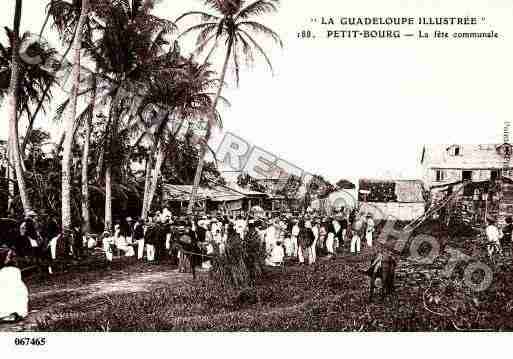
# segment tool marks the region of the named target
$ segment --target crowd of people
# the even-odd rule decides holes
[[[147,220],[129,217],[114,223],[113,230],[106,230],[100,235],[82,234],[80,224],[74,225],[71,231],[66,235],[60,230],[56,220],[51,219],[42,224],[34,211],[30,211],[16,228],[16,232],[2,237],[0,245],[15,250],[18,256],[39,259],[52,259],[72,257],[79,259],[96,250],[104,251],[106,261],[111,262],[117,256],[133,257],[150,262],[156,262],[171,255],[179,256],[176,243],[189,242],[206,259],[205,267],[209,265],[208,255],[223,254],[231,230],[244,241],[250,228],[254,228],[267,255],[266,262],[270,265],[278,265],[287,257],[296,258],[301,264],[311,264],[315,262],[318,255],[334,256],[339,251],[346,251],[356,255],[361,252],[362,240],[371,248],[376,225],[371,214],[361,214],[354,210],[341,210],[328,218],[308,214],[295,216],[288,214],[269,216],[261,215],[257,216],[245,215],[230,216],[221,214],[183,217],[173,215],[167,207],[149,216]]]
[[[375,224],[371,214],[361,214],[353,210],[342,210],[329,217],[283,214],[271,216],[259,215],[243,215],[231,216],[224,214],[178,217],[165,207],[149,216],[147,220],[128,217],[114,223],[112,231],[106,229],[101,235],[83,234],[79,223],[73,225],[70,233],[63,233],[56,220],[41,221],[35,211],[28,212],[23,220],[14,227],[14,233],[5,233],[0,244],[0,253],[4,253],[0,268],[0,279],[10,277],[14,283],[21,281],[21,272],[12,270],[16,267],[15,257],[31,260],[24,262],[52,274],[60,260],[74,259],[79,261],[93,254],[102,256],[109,266],[118,257],[129,257],[135,260],[155,263],[175,261],[180,272],[191,272],[195,276],[195,267],[211,270],[215,258],[230,253],[238,252],[245,261],[263,266],[283,266],[286,260],[295,261],[302,265],[310,265],[316,262],[319,256],[330,258],[342,252],[360,254],[362,240],[372,248]],[[14,314],[23,318],[27,311],[6,309],[8,318]],[[11,304],[0,303],[4,309]]]

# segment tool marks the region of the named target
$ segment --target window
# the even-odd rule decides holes
[[[500,170],[492,170],[491,173],[491,178],[490,176],[491,181],[495,181],[499,179],[501,177],[501,173]]]
[[[447,150],[450,156],[460,156],[462,151],[461,150],[461,146],[457,145],[450,146]]]
[[[462,171],[462,180],[465,181],[471,181],[472,179],[472,171]]]
[[[437,182],[444,181],[445,179],[445,171],[441,170],[436,170],[435,173],[435,177]]]

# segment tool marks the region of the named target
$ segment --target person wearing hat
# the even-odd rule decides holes
[[[167,206],[165,206],[162,211],[162,217],[167,218],[170,220],[172,217],[172,213]]]
[[[39,258],[42,242],[42,238],[39,232],[39,226],[37,222],[37,215],[34,210],[27,211],[24,219],[19,227],[19,231],[20,237],[17,242],[16,249],[18,253],[22,256],[27,256],[35,258]]]
[[[487,246],[488,252],[490,259],[497,252],[501,253],[500,242],[502,235],[499,230],[495,223],[496,223],[495,218],[487,217],[487,226],[485,232],[487,239]]]
[[[243,219],[241,215],[238,215],[236,220],[235,221],[234,226],[236,231],[239,235],[242,240],[244,237],[247,226],[247,224],[245,220]]]
[[[113,261],[114,243],[114,239],[111,235],[109,231],[105,230],[107,231],[104,231],[101,237],[102,242],[102,246],[106,256],[106,259],[109,264]]]
[[[331,222],[330,232],[333,232],[333,251],[336,252],[338,248],[342,245],[343,241],[343,229],[338,218],[339,217],[334,217]]]
[[[375,223],[372,217],[372,213],[368,213],[366,217],[366,224],[365,228],[366,228],[365,232],[367,247],[371,248],[373,244],[373,236],[375,229]]]
[[[144,250],[145,246],[144,239],[144,223],[142,219],[138,219],[135,223],[133,227],[132,238],[135,243],[137,247],[137,258],[138,260],[142,260],[144,255]]]
[[[298,257],[298,252],[299,248],[298,247],[298,238],[300,231],[299,223],[298,219],[294,218],[292,222],[293,224],[291,230],[291,253],[292,251],[291,256],[294,257]]]
[[[313,264],[316,262],[317,254],[317,245],[319,237],[319,225],[318,221],[314,219],[306,223],[305,226],[310,228],[311,229],[313,234],[314,240],[312,244],[309,248],[309,253],[308,257],[309,261],[309,264]]]
[[[503,252],[507,251],[509,253],[513,252],[512,251],[512,241],[513,223],[513,219],[511,216],[507,216],[505,220],[506,224],[502,229],[503,236],[502,237],[501,241],[501,245]]]
[[[125,224],[126,226],[124,230],[127,240],[129,243],[133,244],[133,229],[135,222],[133,218],[129,216],[125,218]]]
[[[351,250],[351,254],[356,255],[360,253],[362,233],[364,233],[364,230],[365,222],[361,215],[356,213],[354,222],[352,223],[352,227]]]

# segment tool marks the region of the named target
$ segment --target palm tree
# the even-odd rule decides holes
[[[73,0],[70,2],[63,0],[50,0],[46,10],[46,17],[38,37],[41,37],[46,26],[50,18],[52,18],[54,25],[58,32],[64,44],[68,44],[61,57],[55,72],[59,71],[62,67],[68,54],[71,50],[78,25],[82,6],[80,0]],[[26,136],[22,144],[22,151],[24,151],[27,144],[27,139],[29,138],[38,114],[43,107],[45,97],[49,93],[51,84],[47,84],[44,88],[43,95],[36,108],[29,120],[28,126],[26,132]],[[90,21],[86,21],[86,26],[84,26],[83,42],[88,42],[91,36],[92,28]],[[100,9],[106,5],[106,0],[93,0],[88,5],[93,9]]]
[[[22,9],[22,0],[16,0],[13,31],[11,35],[12,53],[11,71],[9,87],[7,95],[7,111],[9,118],[9,147],[17,179],[18,187],[24,211],[26,212],[31,210],[31,204],[26,191],[26,186],[23,173],[19,148],[18,125],[18,102],[20,71],[19,44],[20,25]]]
[[[71,161],[73,141],[73,135],[77,111],[77,103],[80,84],[80,56],[82,48],[82,30],[85,24],[89,11],[89,0],[82,0],[80,16],[77,27],[77,33],[73,41],[73,47],[74,57],[72,74],[73,84],[72,92],[70,101],[71,107],[68,112],[67,118],[65,118],[64,129],[66,136],[64,142],[62,160],[62,224],[64,234],[67,235],[68,231],[72,229],[71,194],[71,180],[72,176]]]
[[[86,117],[84,127],[85,128],[83,149],[81,165],[82,200],[81,204],[82,212],[82,218],[83,222],[82,229],[85,234],[89,233],[91,229],[89,202],[89,181],[88,170],[91,134],[92,126],[92,118],[94,115],[94,107],[96,100],[96,78],[93,72],[91,79],[91,88],[90,103],[91,107],[90,112]]]
[[[190,16],[201,16],[201,23],[190,27],[180,35],[183,36],[192,32],[199,31],[197,39],[198,52],[205,50],[212,41],[214,42],[207,56],[207,61],[222,40],[225,40],[226,48],[222,70],[220,84],[213,102],[213,109],[216,109],[223,87],[229,63],[231,59],[234,65],[237,84],[239,83],[240,62],[241,58],[248,64],[252,63],[255,52],[263,57],[272,73],[273,69],[269,57],[261,46],[254,38],[254,33],[266,36],[282,47],[282,42],[278,34],[268,27],[253,19],[256,17],[278,11],[279,0],[257,0],[249,3],[243,0],[205,0],[205,4],[217,14],[211,14],[201,11],[194,11],[183,14],[175,22]],[[198,164],[195,176],[193,189],[187,212],[192,212],[203,168],[206,151],[213,124],[209,122],[207,128],[205,139],[201,145],[201,159]]]
[[[149,177],[150,182],[145,191],[143,206],[142,217],[145,218],[153,200],[165,155],[166,142],[178,135],[183,124],[200,122],[203,118],[212,116],[212,106],[214,93],[209,91],[218,86],[218,82],[214,77],[215,73],[209,68],[210,64],[198,64],[191,60],[178,57],[178,51],[173,62],[174,70],[167,73],[167,75],[151,85],[147,95],[142,104],[149,103],[159,106],[164,114],[163,118],[152,122],[159,124],[151,129],[152,153],[156,153],[154,167],[150,165],[148,169],[154,168]],[[221,124],[220,116],[216,111],[212,120],[217,124]]]
[[[132,108],[140,95],[151,81],[156,82],[169,70],[169,54],[163,50],[168,43],[164,38],[176,28],[173,23],[151,15],[152,1],[132,0],[114,1],[110,7],[104,8],[102,13],[98,14],[102,21],[101,30],[102,34],[92,45],[88,50],[98,67],[98,73],[99,87],[105,90],[104,98],[111,104],[107,123],[109,136],[105,142],[103,162],[100,166],[104,168],[105,180],[105,229],[110,229],[112,222],[112,164],[115,151],[110,150],[117,147],[119,130],[123,126],[123,122],[131,119]]]
[[[18,63],[18,93],[17,108],[18,118],[26,115],[29,119],[33,114],[35,105],[45,110],[45,106],[51,98],[51,93],[42,91],[46,87],[50,88],[56,84],[54,74],[41,66],[25,63],[22,58]],[[10,44],[6,46],[0,43],[0,99],[3,99],[7,94],[9,87],[9,83],[11,76],[11,63],[13,55],[13,44],[12,40],[15,38],[12,30],[5,28],[6,34]],[[36,55],[40,57],[43,63],[55,57],[57,53],[53,48],[49,47],[47,43],[41,42],[36,46],[32,46],[28,49]],[[28,39],[30,33],[24,33],[20,38],[19,36],[17,41],[22,42]]]
[[[42,67],[43,66],[28,64],[19,57],[17,63],[18,71],[18,79],[16,107],[17,107],[16,127],[16,131],[18,131],[20,120],[23,116],[32,117],[34,112],[33,107],[37,103],[39,108],[45,108],[45,104],[50,100],[50,91],[42,91],[43,88],[51,88],[55,83],[55,78],[53,74]],[[9,90],[9,85],[12,74],[13,39],[18,39],[18,43],[26,40],[30,34],[26,33],[19,37],[15,37],[12,30],[5,28],[9,44],[7,45],[0,44],[0,99],[6,98]],[[44,63],[55,56],[56,51],[48,46],[48,44],[42,42],[35,46],[28,47],[28,50],[35,55],[40,57]],[[22,174],[24,170],[24,164],[23,160],[25,147],[23,145],[19,151]],[[9,158],[12,163],[12,148],[9,151]],[[12,171],[9,167],[9,175],[13,180]],[[8,204],[12,204],[13,193],[12,193]],[[23,141],[25,144],[27,137],[31,134],[27,133]]]

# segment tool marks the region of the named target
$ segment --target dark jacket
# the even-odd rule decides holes
[[[313,244],[314,240],[314,236],[313,232],[310,228],[302,227],[299,232],[298,239],[298,245],[302,248],[307,248],[311,246]]]

